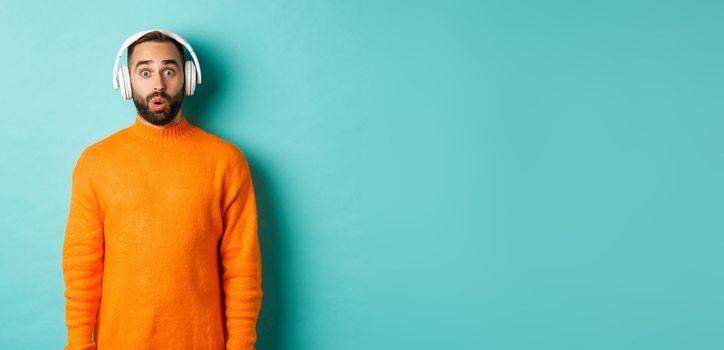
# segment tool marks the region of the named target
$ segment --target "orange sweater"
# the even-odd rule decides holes
[[[165,129],[159,129],[143,124],[139,120],[84,149],[73,170],[70,207],[63,245],[62,262],[65,285],[65,319],[68,332],[68,343],[64,350],[162,350],[166,349],[221,350],[254,350],[256,340],[256,323],[262,300],[260,251],[257,234],[257,213],[250,169],[243,153],[234,145],[190,123],[184,116],[180,123]]]

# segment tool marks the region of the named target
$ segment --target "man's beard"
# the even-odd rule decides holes
[[[133,101],[139,115],[148,122],[155,125],[160,126],[166,125],[174,119],[181,107],[184,94],[182,89],[178,95],[174,96],[173,98],[164,92],[153,93],[145,99],[144,98],[133,93]],[[150,100],[155,97],[161,97],[167,101],[167,105],[164,110],[157,112],[150,109],[149,105]]]

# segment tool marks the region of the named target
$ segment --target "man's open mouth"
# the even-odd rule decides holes
[[[155,111],[164,110],[167,104],[167,103],[165,99],[158,97],[156,97],[150,100],[150,107]]]

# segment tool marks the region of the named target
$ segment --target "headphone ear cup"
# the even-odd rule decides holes
[[[127,66],[124,65],[120,67],[118,74],[119,84],[121,91],[122,97],[126,100],[130,100],[132,97],[132,93],[130,79],[130,75]]]
[[[184,82],[185,94],[186,96],[190,96],[194,94],[195,89],[196,85],[196,69],[195,64],[191,61],[186,60],[185,63],[184,74],[185,72],[185,84]]]
[[[123,65],[119,67],[117,74],[118,85],[120,89],[120,93],[125,100],[125,78],[123,73],[123,69]]]

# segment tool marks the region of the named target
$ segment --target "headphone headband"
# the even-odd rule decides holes
[[[149,32],[158,31],[169,36],[186,47],[186,48],[191,55],[194,61],[197,75],[196,84],[201,84],[202,78],[199,61],[193,49],[188,42],[179,35],[171,31],[162,29],[151,29],[149,30],[145,30],[134,34],[124,41],[115,59],[113,75],[113,89],[118,89],[119,85],[117,74],[118,70],[118,64],[125,49],[142,36]]]

